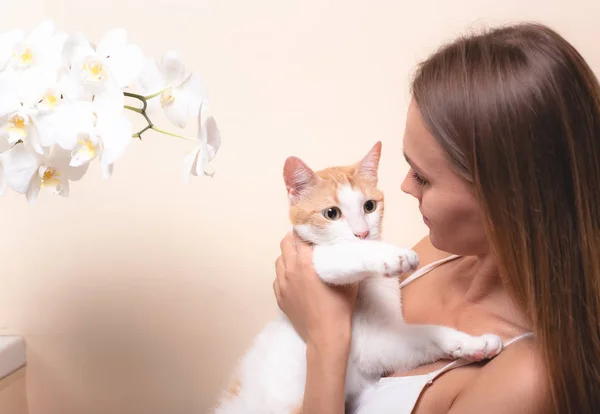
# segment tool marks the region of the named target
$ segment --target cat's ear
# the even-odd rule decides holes
[[[367,155],[360,161],[357,167],[356,173],[360,176],[370,181],[376,186],[378,179],[378,170],[379,162],[381,154],[382,142],[377,142],[371,149]]]
[[[284,166],[283,175],[288,195],[292,203],[296,203],[317,183],[317,176],[303,161],[296,157],[287,157]]]

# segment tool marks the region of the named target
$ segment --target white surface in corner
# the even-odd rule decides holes
[[[24,366],[26,362],[25,343],[23,338],[19,336],[0,336],[0,379],[5,377]]]

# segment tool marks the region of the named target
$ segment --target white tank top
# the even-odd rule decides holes
[[[449,363],[436,371],[421,375],[398,377],[383,377],[375,384],[363,392],[356,400],[349,412],[353,414],[411,414],[421,394],[426,387],[432,384],[434,380],[446,372],[472,363],[467,360],[460,359]],[[424,266],[399,284],[401,288],[407,285],[440,265],[460,257],[461,256],[454,255]],[[504,342],[505,347],[522,339],[534,336],[530,331]]]

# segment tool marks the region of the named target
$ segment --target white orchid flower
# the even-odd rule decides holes
[[[186,69],[177,52],[172,51],[165,54],[158,65],[155,61],[150,59],[146,60],[144,67],[138,79],[139,85],[146,95],[160,94],[159,103],[168,119],[179,128],[185,128],[189,117],[197,116],[206,94],[206,89],[199,76],[193,73],[186,77]],[[149,100],[150,108],[157,105],[155,100]]]
[[[36,119],[36,125],[41,146],[47,148],[57,145],[66,150],[72,150],[76,145],[80,134],[92,130],[95,119],[92,102],[82,101],[76,101],[74,102],[66,102],[58,107],[52,113],[39,113]]]
[[[56,146],[51,149],[48,154],[41,155],[27,150],[24,144],[20,143],[15,145],[10,149],[1,154],[0,158],[4,167],[4,174],[7,185],[17,193],[25,194],[29,203],[35,203],[41,188],[65,197],[69,195],[69,182],[80,180],[87,170],[87,165],[76,168],[69,166],[70,153]]]
[[[87,170],[88,164],[75,168],[69,165],[70,157],[70,153],[56,146],[47,157],[43,157],[36,172],[32,178],[31,182],[26,194],[27,200],[31,203],[35,202],[41,189],[44,189],[64,197],[69,196],[69,185],[70,181],[77,181],[81,179]]]
[[[53,77],[48,79],[46,83],[44,93],[40,101],[36,104],[36,108],[42,113],[49,113],[53,111],[58,107],[64,102],[64,95],[60,86],[60,82],[57,75]]]
[[[122,95],[112,94],[102,94],[95,97],[93,101],[67,99],[50,113],[45,113],[37,117],[37,128],[44,133],[40,135],[40,142],[43,147],[49,147],[57,143],[63,149],[71,151],[82,141],[82,137],[94,135],[99,113],[102,113],[100,125],[111,122],[111,116],[115,116],[115,126],[123,126],[124,108],[122,102]],[[131,135],[130,127],[124,129]]]
[[[26,70],[35,67],[40,67],[48,71],[55,71],[61,66],[62,62],[61,52],[67,35],[63,33],[55,34],[55,24],[49,20],[45,20],[26,36],[23,30],[13,30],[3,34],[0,37],[0,70],[10,67],[17,70]]]
[[[44,131],[43,126],[38,124],[38,116],[40,112],[38,105],[46,100],[50,101],[48,97],[48,88],[52,83],[52,75],[36,67],[22,73],[8,69],[0,74],[0,135],[6,138],[10,144],[22,141],[39,153],[43,152],[40,135],[41,137],[48,131]],[[47,106],[46,113],[51,108]]]
[[[65,43],[62,56],[65,65],[69,70],[70,75],[67,79],[64,88],[69,95],[83,98],[107,92],[122,94],[122,89],[132,84],[142,69],[143,56],[141,50],[138,46],[128,43],[126,30],[120,29],[114,29],[105,34],[96,47],[89,43],[85,36],[81,33],[76,33],[70,36]]]
[[[4,177],[8,186],[18,193],[25,194],[39,165],[38,161],[39,155],[30,151],[25,148],[24,144],[20,143],[14,146],[0,155],[4,169]]]
[[[106,33],[97,44],[91,44],[82,33],[68,34],[57,31],[52,21],[46,20],[28,33],[22,30],[14,30],[0,34],[0,196],[9,188],[25,196],[30,203],[35,202],[41,189],[63,196],[69,195],[69,182],[81,179],[94,159],[98,159],[104,178],[111,176],[115,162],[123,156],[134,136],[139,137],[148,130],[174,137],[193,141],[195,145],[184,159],[187,183],[192,175],[214,175],[208,165],[219,150],[221,139],[215,120],[210,116],[202,123],[201,110],[207,103],[205,85],[195,73],[188,74],[180,56],[175,52],[169,52],[159,61],[145,60],[140,49],[129,42],[125,29],[115,29]],[[171,123],[180,128],[185,128],[189,118],[198,117],[198,133],[196,139],[188,137],[159,128],[149,116],[153,105],[158,110],[162,110]],[[145,119],[146,123],[133,135],[133,126],[127,115],[128,111],[136,113]],[[125,105],[125,97],[136,98],[142,106]]]
[[[220,132],[213,117],[207,117],[203,126],[200,115],[198,118],[198,144],[190,151],[186,155],[184,159],[184,179],[187,184],[190,180],[190,174],[196,176],[206,175],[211,177],[215,174],[208,166],[209,162],[214,158],[219,149],[221,142]]]
[[[93,111],[93,123],[87,128],[82,129],[77,135],[76,141],[73,149],[71,153],[72,157],[70,164],[73,167],[77,167],[87,164],[98,156],[100,161],[103,177],[108,178],[111,176],[114,163],[122,156],[132,140],[132,125],[123,108],[116,108],[109,102],[103,101],[99,99],[94,102]]]

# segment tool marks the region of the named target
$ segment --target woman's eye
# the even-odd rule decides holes
[[[327,219],[332,221],[337,220],[341,217],[341,210],[337,207],[329,207],[331,208],[324,209],[322,212],[323,216]]]
[[[411,175],[412,177],[418,185],[423,186],[424,186],[430,182],[428,181],[415,171],[413,170],[411,170]]]

